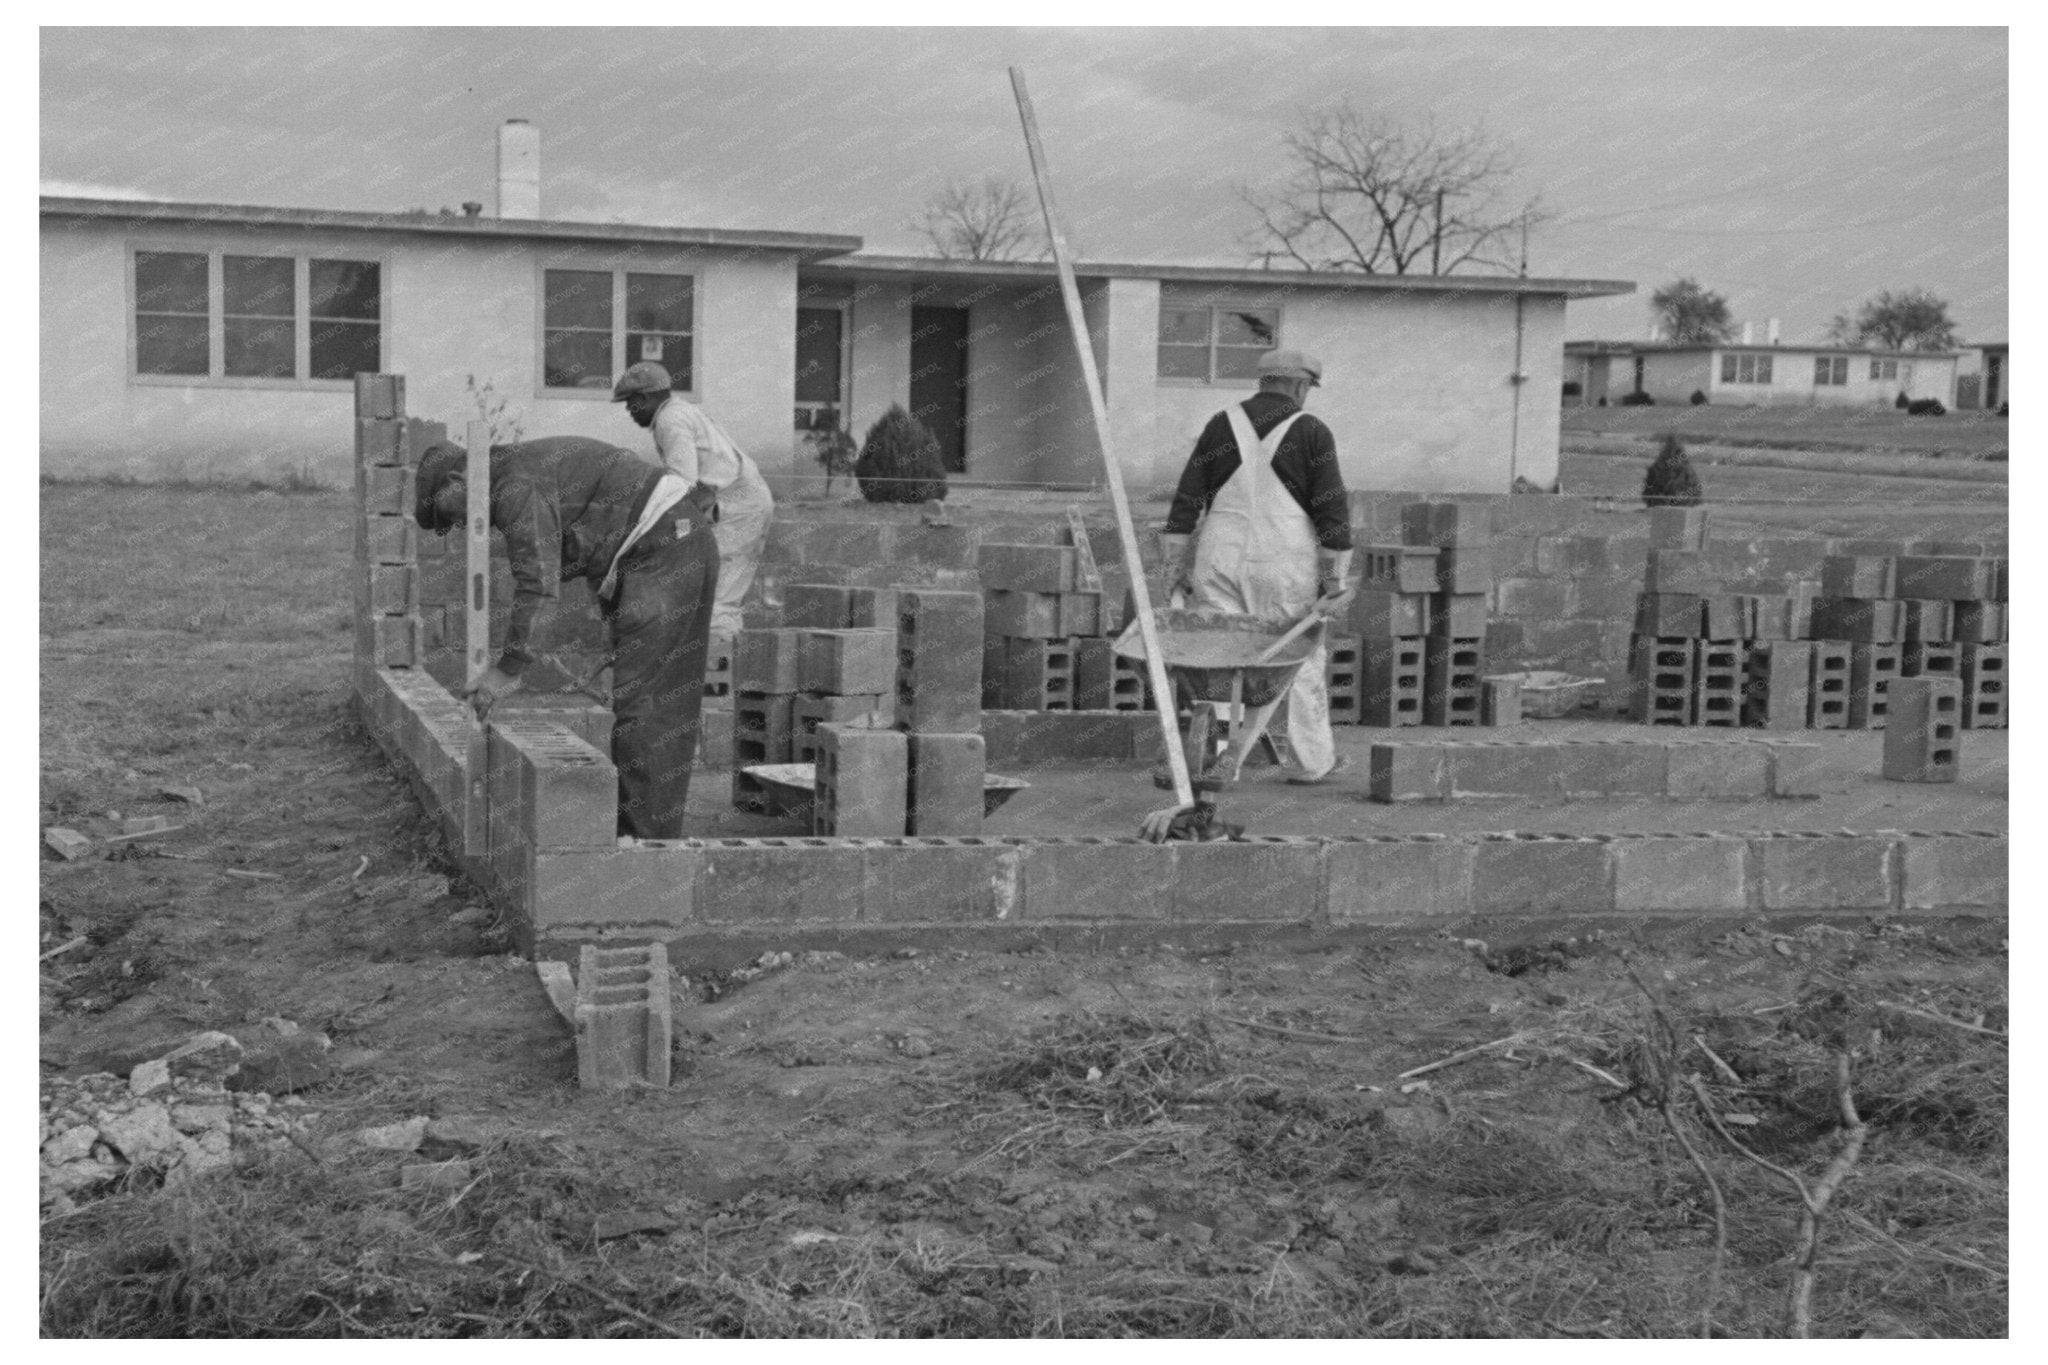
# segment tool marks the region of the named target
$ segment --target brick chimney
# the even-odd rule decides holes
[[[540,218],[539,131],[524,119],[507,119],[498,132],[497,195],[497,216],[502,219],[535,219]]]

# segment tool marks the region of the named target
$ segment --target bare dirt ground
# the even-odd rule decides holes
[[[2006,950],[2004,921],[1477,925],[1304,947],[1244,942],[1209,951],[796,953],[731,973],[680,968],[678,1082],[666,1093],[580,1094],[568,1034],[348,712],[346,497],[45,486],[42,498],[42,818],[101,838],[119,815],[170,814],[183,829],[43,865],[41,943],[87,942],[42,964],[41,1059],[46,1078],[127,1069],[206,1027],[241,1034],[278,1015],[334,1040],[304,1088],[303,1140],[230,1177],[163,1191],[141,1177],[42,1225],[41,1311],[45,1335],[274,1336],[1581,1336],[1772,1335],[1788,1330],[1798,1195],[1727,1140],[1813,1183],[1845,1147],[1835,1067],[1844,1055],[1866,1140],[1819,1233],[1811,1330],[1830,1336],[1999,1336],[2006,1328]],[[477,1121],[411,1156],[368,1149],[347,1135],[414,1115]],[[400,1164],[446,1155],[469,1159],[474,1177],[455,1189],[398,1186]],[[202,789],[196,808],[159,796],[166,783]]]

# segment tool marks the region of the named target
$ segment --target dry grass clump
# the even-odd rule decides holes
[[[1188,1083],[1195,1078],[1214,1076],[1223,1066],[1222,1054],[1203,1018],[1175,1022],[1132,1014],[1109,1016],[1084,1014],[1064,1016],[1028,1039],[1022,1052],[986,1066],[975,1080],[984,1090],[1017,1092],[1036,1106],[1057,1110],[1086,1110],[1113,1125],[1130,1125],[1165,1118],[1175,1106],[1202,1098],[1203,1092]]]

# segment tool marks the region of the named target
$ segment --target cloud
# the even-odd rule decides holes
[[[164,202],[167,197],[129,186],[116,186],[69,180],[47,180],[39,182],[39,196]]]

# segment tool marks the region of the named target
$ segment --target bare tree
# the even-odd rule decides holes
[[[920,220],[910,226],[924,236],[934,254],[942,258],[997,261],[1037,259],[1047,254],[1035,197],[1016,181],[990,176],[974,182],[953,181],[927,201]]]
[[[1506,184],[1520,167],[1512,151],[1480,130],[1446,135],[1429,123],[1411,131],[1385,119],[1367,119],[1348,102],[1306,115],[1300,128],[1283,136],[1294,168],[1278,186],[1264,191],[1245,186],[1239,195],[1260,220],[1243,241],[1252,259],[1261,266],[1393,274],[1452,273],[1466,267],[1512,271],[1525,264],[1526,230],[1546,217],[1533,197],[1513,210],[1505,206]]]

